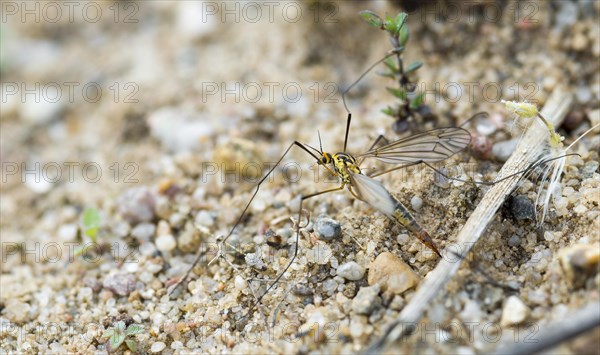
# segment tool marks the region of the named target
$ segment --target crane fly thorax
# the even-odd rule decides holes
[[[331,164],[335,173],[338,175],[344,184],[350,184],[350,180],[349,173],[358,174],[362,173],[359,167],[355,158],[347,153],[340,152],[335,154],[323,153],[321,160],[321,163],[326,164]]]

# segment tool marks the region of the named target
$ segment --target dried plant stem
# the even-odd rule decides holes
[[[570,314],[567,318],[556,321],[540,329],[535,342],[517,342],[505,345],[496,350],[496,354],[529,354],[538,353],[553,347],[565,341],[573,338],[599,326],[600,326],[600,304],[593,302]]]
[[[461,263],[486,229],[505,200],[516,187],[521,175],[516,175],[494,185],[485,195],[457,236],[454,251],[459,255],[455,256],[447,252],[435,269],[429,273],[400,315],[398,320],[389,326],[385,334],[372,345],[369,352],[381,350],[385,345],[411,333],[419,322],[426,308],[434,299],[460,267]],[[547,129],[538,125],[531,125],[516,149],[500,171],[499,178],[523,171],[533,163],[541,154],[545,144],[540,141],[540,137],[547,137]],[[555,89],[542,111],[542,115],[558,127],[567,113],[572,101],[572,95],[561,89]]]

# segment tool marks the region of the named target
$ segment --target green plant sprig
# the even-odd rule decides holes
[[[114,323],[113,327],[109,327],[102,336],[104,338],[108,338],[107,349],[109,353],[117,350],[124,341],[126,345],[132,352],[136,353],[138,350],[138,346],[134,339],[128,338],[141,333],[144,331],[143,327],[141,325],[131,324],[127,328],[124,321],[119,321]]]
[[[404,66],[403,55],[405,47],[409,39],[409,29],[406,23],[408,14],[402,12],[393,18],[386,15],[385,19],[370,11],[362,11],[360,14],[369,25],[376,27],[387,32],[392,46],[392,55],[384,61],[387,70],[379,75],[390,78],[398,83],[398,87],[387,87],[386,90],[399,100],[398,104],[393,106],[389,106],[381,111],[385,114],[397,120],[392,127],[398,133],[408,130],[410,124],[416,119],[416,115],[424,108],[424,101],[425,97],[423,93],[416,93],[416,83],[409,77],[418,70],[423,64],[421,61],[416,61]]]

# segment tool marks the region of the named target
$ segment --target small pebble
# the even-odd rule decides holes
[[[150,238],[154,235],[156,228],[155,224],[149,223],[141,223],[137,225],[136,225],[131,232],[132,236],[138,239],[145,240],[150,240]]]
[[[341,228],[340,223],[332,219],[322,215],[318,217],[316,228],[317,236],[323,240],[330,241],[339,237],[341,233]]]
[[[499,160],[503,162],[507,161],[515,149],[519,141],[518,137],[513,139],[496,143],[494,145],[492,148],[492,155]]]
[[[240,275],[236,275],[235,277],[234,284],[235,288],[239,290],[242,290],[246,288],[247,287],[247,283],[245,279],[241,276]]]
[[[6,316],[11,322],[19,323],[23,322],[28,319],[28,314],[31,308],[29,304],[20,301],[15,299],[9,299],[6,304],[6,308],[3,312]]]
[[[77,236],[77,232],[78,228],[76,224],[66,224],[61,226],[60,226],[57,233],[59,238],[63,241],[71,241],[75,240]]]
[[[342,292],[344,296],[350,299],[354,298],[357,292],[357,287],[355,283],[346,283],[343,291]]]
[[[355,313],[360,314],[369,315],[377,308],[381,305],[381,298],[379,297],[380,287],[378,284],[372,286],[366,287],[362,287],[358,292],[352,302],[351,308]]]
[[[562,29],[564,27],[570,26],[574,24],[578,20],[578,16],[579,10],[576,3],[568,1],[561,1],[556,4],[560,7],[556,12],[556,25],[558,29]]]
[[[413,196],[411,199],[411,205],[413,209],[413,210],[418,211],[421,209],[423,202],[423,201],[420,197],[416,196]]]
[[[212,216],[208,211],[202,210],[197,213],[195,219],[195,223],[201,225],[208,227],[209,227],[213,226],[214,222],[214,220]]]
[[[448,169],[444,167],[440,169],[440,173],[437,170],[434,174],[434,184],[439,187],[446,189],[449,188],[450,184],[450,179],[446,176],[450,176],[449,173]],[[440,174],[442,173],[445,175]]]
[[[581,178],[583,179],[587,179],[592,177],[595,172],[597,172],[600,165],[600,163],[596,161],[591,161],[587,163],[586,163],[584,167],[581,170]]]
[[[126,190],[117,200],[117,205],[119,213],[123,216],[123,218],[132,224],[136,224],[140,222],[149,222],[154,218],[155,212],[155,201],[154,197],[148,188],[144,186],[140,187],[137,187]]]
[[[161,235],[156,238],[155,243],[157,249],[163,252],[167,252],[172,250],[175,249],[175,248],[177,244],[175,239],[172,234],[168,234],[166,235]]]
[[[558,258],[564,271],[568,282],[577,287],[581,287],[590,276],[594,274],[597,270],[600,259],[600,244],[596,243],[597,244],[576,244],[572,246],[561,249],[558,253]]]
[[[573,208],[573,210],[574,212],[579,215],[583,215],[588,210],[586,206],[582,204],[580,204]]]
[[[588,46],[588,42],[586,36],[582,33],[576,33],[572,39],[572,48],[577,51],[581,51],[587,48]],[[580,99],[580,102],[588,102],[586,101],[581,101]],[[593,96],[590,93],[589,97]],[[576,96],[579,97],[579,95]]]
[[[479,302],[475,300],[467,299],[465,302],[463,310],[460,312],[459,317],[465,322],[476,322],[482,318],[482,311]]]
[[[333,279],[328,279],[323,282],[323,292],[324,290],[327,294],[331,295],[335,292],[338,287],[338,283]]]
[[[536,216],[535,211],[535,207],[532,201],[527,197],[523,195],[518,195],[511,199],[510,204],[510,210],[512,215],[515,219],[519,221],[526,220],[535,220]]]
[[[356,281],[362,279],[365,273],[365,269],[357,263],[353,261],[342,264],[337,267],[337,274],[347,280]]]
[[[518,235],[512,235],[509,239],[508,241],[508,245],[512,247],[518,246],[520,243],[520,239]]]
[[[108,289],[121,296],[126,296],[135,289],[136,285],[136,279],[133,274],[125,273],[116,273],[106,277],[103,283],[103,287]]]
[[[200,246],[202,240],[202,236],[205,236],[209,234],[209,231],[204,227],[200,225],[198,228],[193,226],[189,221],[185,226],[184,230],[182,231],[177,240],[178,248],[183,252],[189,253],[196,251]]]
[[[397,294],[402,294],[407,290],[415,287],[419,284],[420,278],[407,264],[395,255],[389,252],[383,252],[370,264],[369,268],[368,281],[369,285],[379,284],[382,290],[391,292]]]
[[[471,141],[469,145],[469,151],[477,158],[482,160],[486,160],[490,158],[492,153],[492,142],[487,136],[477,135],[473,135]]]
[[[166,348],[166,344],[163,342],[154,342],[151,346],[150,351],[154,353],[156,353],[160,352]]]
[[[496,131],[497,127],[495,123],[488,117],[486,116],[482,116],[484,117],[479,118],[476,123],[476,129],[478,133],[484,136],[487,136],[492,134]]]
[[[517,325],[521,323],[526,320],[530,313],[530,309],[525,305],[521,299],[516,296],[510,296],[506,301],[502,311],[501,322],[500,322],[503,327],[507,327]]]

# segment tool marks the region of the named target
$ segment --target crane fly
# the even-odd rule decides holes
[[[250,205],[257,194],[261,185],[283,160],[293,147],[298,147],[315,159],[317,164],[324,167],[330,174],[339,178],[340,186],[335,188],[300,196],[300,204],[298,208],[298,223],[295,223],[295,237],[296,245],[293,255],[285,268],[256,300],[248,312],[248,314],[259,304],[264,296],[276,285],[291,266],[297,257],[301,214],[303,201],[317,196],[347,188],[354,197],[368,204],[392,220],[402,225],[413,234],[425,245],[439,256],[440,252],[433,240],[401,202],[384,187],[382,183],[374,178],[396,170],[423,163],[443,176],[446,176],[429,164],[442,161],[465,149],[470,144],[471,134],[463,128],[446,128],[436,129],[397,140],[377,147],[378,143],[387,139],[380,135],[366,152],[356,155],[349,154],[346,149],[352,114],[348,112],[343,152],[331,153],[323,151],[319,133],[319,149],[297,141],[290,144],[279,159],[259,181],[254,192],[233,227],[224,239],[220,240],[220,245],[226,242],[241,222]],[[396,166],[371,174],[364,174],[360,165],[367,160],[375,160]],[[204,251],[200,248],[192,265],[178,282],[172,286],[171,291],[183,283],[204,255]],[[218,254],[212,261],[219,257],[226,258],[220,246]]]
[[[424,244],[441,257],[440,252],[430,236],[420,225],[404,205],[379,182],[373,178],[395,170],[416,164],[438,162],[446,159],[466,148],[470,142],[471,136],[467,130],[460,128],[443,128],[432,130],[395,141],[378,148],[374,147],[381,137],[376,142],[368,151],[357,156],[360,160],[345,151],[333,154],[314,149],[322,156],[319,160],[319,165],[328,166],[328,171],[340,178],[341,186],[337,188],[310,195],[304,196],[304,199],[331,191],[341,190],[346,187],[354,197],[368,204],[392,220],[401,224],[412,233]],[[363,160],[375,159],[384,163],[401,165],[370,176],[363,174],[360,166]]]

